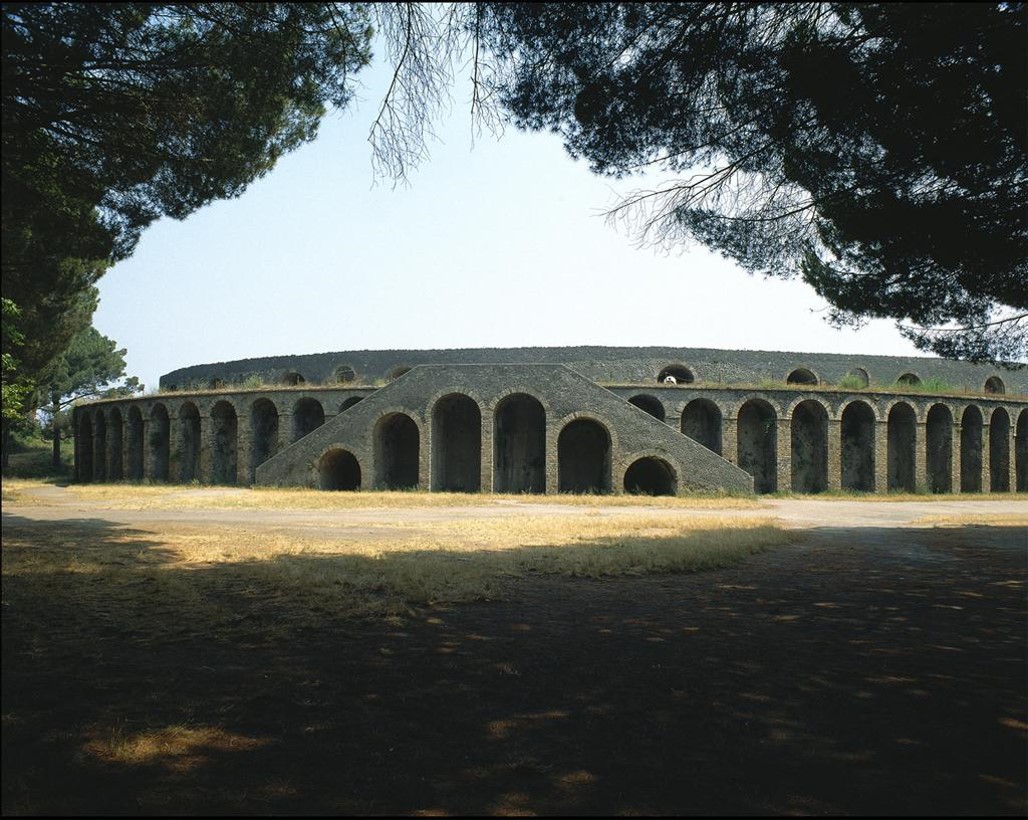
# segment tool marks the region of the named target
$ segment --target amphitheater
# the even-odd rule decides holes
[[[320,487],[326,490],[421,488],[449,492],[685,494],[691,492],[1004,492],[1028,490],[1028,367],[998,367],[926,358],[675,348],[552,347],[539,348],[357,351],[242,360],[185,367],[162,376],[158,394],[82,404],[74,412],[76,476],[79,481],[139,481]]]

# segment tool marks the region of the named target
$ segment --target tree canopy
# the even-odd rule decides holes
[[[946,356],[979,360],[1024,357],[1028,351],[1028,165],[1026,107],[1026,13],[1022,3],[989,4],[735,4],[701,3],[486,4],[476,26],[493,59],[492,88],[519,127],[558,132],[572,156],[585,158],[597,173],[623,176],[654,167],[679,176],[658,190],[642,191],[618,211],[641,222],[643,239],[672,243],[697,240],[760,274],[801,277],[832,305],[835,322],[858,322],[871,317],[893,317],[918,347]]]
[[[76,333],[88,327],[92,313],[91,288],[109,265],[130,255],[145,226],[164,214],[181,219],[210,201],[239,195],[250,182],[270,170],[282,154],[313,138],[327,105],[345,106],[350,97],[349,77],[370,60],[368,11],[358,4],[228,3],[166,4],[140,3],[5,3],[2,8],[3,81],[2,192],[3,296],[20,308],[19,327],[26,345],[16,353],[22,378],[36,379]]]

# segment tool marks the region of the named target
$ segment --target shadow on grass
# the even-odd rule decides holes
[[[756,556],[740,566],[703,573],[594,581],[543,576],[507,582],[506,601],[414,608],[401,617],[348,620],[306,593],[296,577],[331,580],[345,566],[337,556],[295,555],[259,562],[176,568],[174,555],[142,532],[92,519],[65,526],[25,526],[5,514],[3,653],[3,809],[5,814],[175,814],[768,813],[1024,814],[1026,784],[1025,531],[1001,528],[888,530],[821,530],[804,545]],[[420,561],[460,561],[469,555],[426,552]],[[91,546],[66,548],[86,534]]]

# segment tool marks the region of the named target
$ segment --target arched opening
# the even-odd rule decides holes
[[[156,404],[151,411],[150,429],[148,438],[150,461],[151,466],[150,473],[150,478],[161,481],[167,481],[169,476],[170,448],[170,423],[168,411],[163,404]]]
[[[77,477],[80,482],[87,483],[93,481],[93,427],[89,412],[85,411],[80,414],[78,425],[76,447],[78,459],[77,464]]]
[[[279,418],[276,405],[268,399],[262,398],[254,402],[251,408],[250,418],[251,426],[251,441],[250,456],[248,468],[248,478],[250,483],[254,482],[256,469],[279,451]]]
[[[961,421],[960,448],[961,492],[981,492],[982,488],[983,453],[983,419],[981,411],[975,406],[969,406],[964,411]]]
[[[662,422],[665,420],[665,409],[660,400],[653,396],[644,394],[639,394],[628,399],[629,403],[635,406]]]
[[[127,413],[128,420],[127,429],[128,480],[140,481],[143,477],[144,449],[144,426],[141,411],[137,406],[132,406]]]
[[[806,385],[816,385],[820,382],[817,377],[810,369],[800,367],[795,369],[789,373],[786,380],[787,384]]]
[[[897,384],[904,387],[915,387],[921,384],[920,378],[915,374],[907,372],[901,375],[896,381]]]
[[[847,405],[841,417],[841,454],[842,462],[841,485],[843,489],[864,492],[872,492],[875,488],[875,419],[873,409],[863,401],[854,401]]]
[[[211,420],[213,427],[211,462],[212,484],[233,484],[237,483],[238,461],[237,447],[238,435],[238,422],[236,410],[228,401],[221,400],[215,404],[211,412]]]
[[[695,381],[693,372],[688,368],[680,364],[673,364],[663,368],[659,373],[657,377],[657,382],[663,384],[690,384]]]
[[[494,491],[500,493],[545,493],[545,411],[541,403],[532,396],[524,394],[514,394],[506,397],[498,404],[494,417]]]
[[[768,402],[758,399],[750,399],[740,408],[737,421],[737,452],[738,466],[753,476],[755,493],[771,493],[777,490],[777,418],[774,409]]]
[[[342,402],[338,411],[341,413],[352,407],[361,401],[365,397],[361,396],[351,396]]]
[[[951,411],[944,405],[936,404],[929,410],[926,427],[926,453],[928,489],[933,493],[948,493],[952,491],[952,429],[953,421]]]
[[[1028,409],[1022,409],[1018,417],[1015,433],[1015,483],[1016,491],[1021,492],[1028,491]]]
[[[306,383],[306,380],[302,374],[294,371],[287,371],[280,376],[280,381],[283,385],[290,386],[295,386]]]
[[[95,415],[94,433],[93,478],[99,482],[106,481],[107,442],[106,419],[103,410],[98,410]]]
[[[412,367],[405,365],[398,365],[390,370],[386,377],[391,381],[396,379],[410,371]]]
[[[336,448],[330,450],[323,455],[319,462],[319,487],[324,490],[351,491],[359,490],[361,485],[361,468],[355,456],[348,451]]]
[[[435,403],[432,413],[432,449],[431,454],[432,476],[432,488],[438,491],[461,492],[478,492],[481,488],[481,413],[478,404],[468,396],[461,394],[451,394],[441,398]]]
[[[114,408],[111,412],[108,434],[110,455],[107,473],[110,480],[121,480],[123,476],[123,418],[119,408]]]
[[[809,400],[800,403],[793,409],[791,423],[791,452],[792,468],[791,487],[794,492],[807,493],[819,493],[827,490],[827,413],[824,407],[816,401]]]
[[[991,492],[1008,492],[1010,488],[1010,452],[1009,448],[1010,430],[1010,422],[1009,415],[1005,409],[998,408],[993,411],[990,421],[989,438],[990,488]]]
[[[558,438],[558,457],[559,491],[567,493],[605,493],[611,490],[611,440],[607,429],[599,422],[589,419],[577,419],[570,422],[562,429]]]
[[[296,442],[308,435],[326,422],[323,407],[319,401],[309,397],[300,399],[294,404],[292,418],[292,441]]]
[[[374,443],[376,485],[383,489],[408,489],[416,487],[419,482],[419,458],[420,436],[416,423],[408,416],[402,413],[393,413],[381,418],[375,426]]]
[[[356,372],[351,366],[345,365],[339,365],[334,372],[335,382],[343,384],[353,382],[356,377]]]
[[[887,459],[888,489],[892,491],[915,492],[917,488],[916,483],[915,452],[916,424],[916,415],[911,406],[905,403],[897,403],[890,410],[887,422]]]
[[[625,493],[658,496],[675,495],[677,490],[677,483],[674,472],[670,465],[662,459],[654,457],[645,457],[634,461],[626,471],[624,479],[624,489]]]
[[[850,370],[847,374],[843,381],[843,386],[849,389],[857,389],[869,387],[870,380],[868,372],[863,368],[858,367]]]
[[[686,406],[681,419],[681,432],[685,435],[717,454],[722,455],[722,415],[720,409],[714,402],[707,399],[697,399],[692,401]]]
[[[180,470],[180,481],[187,482],[200,479],[201,422],[198,408],[191,402],[184,402],[179,411],[179,422],[181,446]]]
[[[985,383],[984,388],[986,394],[1005,394],[1005,385],[1001,378],[997,376],[992,376],[987,379]]]

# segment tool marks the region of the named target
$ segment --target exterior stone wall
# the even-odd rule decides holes
[[[766,388],[709,384],[625,384],[602,387],[563,365],[420,365],[381,388],[342,385],[250,390],[179,391],[155,396],[84,404],[75,409],[76,471],[80,481],[138,480],[241,484],[283,484],[348,489],[394,486],[525,492],[591,491],[676,493],[716,489],[817,492],[822,490],[1007,492],[1028,490],[1028,397],[1011,393],[983,395],[931,395],[920,392],[830,389],[821,384]],[[807,356],[808,369],[818,372],[819,360]]]
[[[922,382],[941,381],[955,388],[985,395],[995,389],[1014,395],[1028,395],[1028,370],[1025,366],[997,367],[925,357],[893,357],[832,354],[655,347],[632,348],[591,346],[582,347],[356,351],[250,359],[185,367],[160,378],[161,389],[191,389],[242,383],[253,376],[271,384],[295,384],[298,377],[308,384],[338,385],[340,377],[352,379],[351,384],[367,384],[390,381],[400,371],[424,364],[565,364],[591,381],[606,384],[654,384],[667,369],[686,373],[694,382],[711,385],[758,384],[765,382],[784,382],[806,370],[819,385],[837,385],[848,376],[885,387],[908,375]]]

